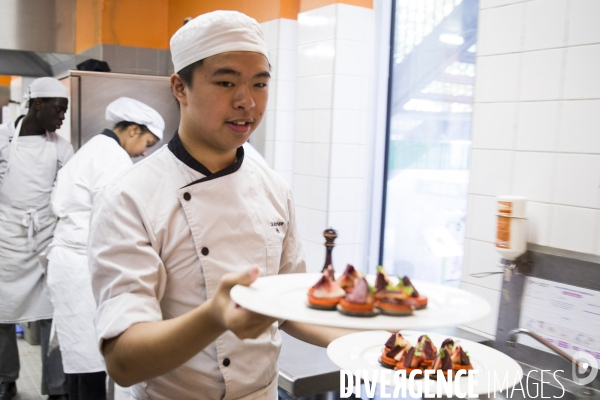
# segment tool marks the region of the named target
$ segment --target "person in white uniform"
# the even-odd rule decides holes
[[[0,126],[0,382],[0,400],[11,400],[16,393],[16,383],[20,367],[14,324],[31,321],[40,321],[42,352],[42,394],[50,394],[50,398],[62,398],[66,393],[66,382],[58,349],[48,354],[48,345],[53,311],[45,281],[45,271],[40,260],[51,240],[57,220],[51,209],[51,194],[58,172],[73,154],[72,146],[55,133],[63,122],[68,106],[68,93],[66,87],[54,78],[40,78],[33,81],[29,87],[26,99],[29,109],[25,116]]]
[[[66,165],[59,171],[52,203],[53,211],[59,218],[48,254],[48,277],[47,281],[54,310],[53,322],[62,355],[63,368],[68,378],[69,400],[102,400],[106,399],[105,382],[106,377],[104,361],[96,345],[96,337],[93,319],[96,305],[92,292],[87,255],[87,243],[92,207],[102,188],[133,165],[132,158],[142,156],[163,137],[164,121],[158,112],[140,101],[125,96],[110,103],[105,112],[106,120],[115,124],[112,130],[106,129],[81,147]]]
[[[94,206],[88,245],[93,290],[98,306],[95,321],[99,344],[110,376],[121,386],[130,386],[130,399],[277,399],[277,360],[281,345],[280,328],[301,339],[324,345],[334,338],[316,335],[322,330],[288,321],[281,322],[236,306],[228,294],[235,284],[250,285],[258,276],[305,272],[305,262],[297,229],[291,192],[282,178],[271,169],[247,157],[242,146],[260,123],[266,109],[270,71],[267,49],[260,26],[255,20],[235,11],[217,11],[199,16],[180,28],[171,39],[171,51],[176,73],[171,76],[172,91],[180,105],[180,127],[169,144],[137,164],[104,189]]]

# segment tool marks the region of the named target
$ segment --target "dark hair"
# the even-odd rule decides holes
[[[140,124],[134,122],[128,121],[121,121],[117,123],[116,123],[113,129],[124,130],[128,128],[130,126],[135,125],[141,128],[142,132],[142,134],[147,133],[151,133],[151,132],[146,125]]]
[[[178,72],[176,73],[178,74],[185,85],[191,88],[193,80],[193,76],[195,69],[202,65],[203,61],[204,60],[199,60],[185,67]]]

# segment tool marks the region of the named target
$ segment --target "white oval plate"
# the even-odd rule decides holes
[[[428,305],[426,309],[416,311],[410,316],[396,316],[378,315],[374,317],[353,317],[344,315],[337,311],[324,311],[307,308],[307,292],[321,277],[321,273],[307,273],[305,274],[287,274],[262,277],[258,279],[249,287],[237,285],[231,289],[231,298],[239,305],[254,312],[280,319],[334,327],[367,330],[394,330],[416,328],[432,328],[459,325],[478,320],[489,314],[491,307],[484,299],[466,291],[442,285],[419,281],[412,281],[419,293],[428,297]],[[367,276],[368,282],[374,282],[375,275]]]
[[[445,339],[451,338],[468,353],[474,370],[479,371],[475,376],[472,393],[479,394],[485,394],[492,393],[510,388],[520,382],[523,375],[522,369],[518,363],[508,356],[490,347],[474,342],[455,337],[432,333],[401,330],[402,335],[414,346],[419,336],[427,334],[438,348]],[[381,331],[368,331],[350,334],[334,340],[327,348],[327,353],[332,362],[342,369],[351,371],[354,375],[360,369],[361,379],[373,381],[374,371],[377,370],[379,379],[383,371],[387,371],[387,380],[392,382],[386,386],[395,387],[391,377],[394,371],[383,367],[379,364],[378,360],[382,353],[386,341],[391,336],[391,332]],[[468,378],[462,375],[459,379],[459,388],[462,393],[468,393]],[[423,379],[415,379],[415,392],[422,394]],[[432,375],[429,392],[436,393],[436,378]],[[367,377],[363,372],[368,371]]]

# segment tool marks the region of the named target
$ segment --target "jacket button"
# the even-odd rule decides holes
[[[186,192],[185,192],[183,196],[184,200],[188,201],[192,198],[191,197],[190,193]]]
[[[207,256],[209,253],[209,249],[205,247],[203,247],[201,251],[201,253],[205,256]]]
[[[225,358],[223,361],[223,365],[226,367],[228,367],[230,364],[230,360],[229,358]]]

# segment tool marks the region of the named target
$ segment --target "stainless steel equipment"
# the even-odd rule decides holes
[[[110,102],[122,96],[130,97],[145,103],[158,111],[165,120],[164,139],[157,145],[151,149],[150,153],[169,141],[172,137],[179,124],[179,112],[176,101],[171,92],[169,77],[142,75],[106,73],[79,71],[69,71],[68,75],[60,79],[70,89],[70,104],[67,121],[59,133],[64,136],[70,137],[72,145],[76,150],[105,128],[113,128],[112,123],[105,120],[105,109]]]

